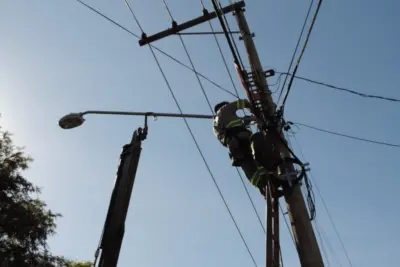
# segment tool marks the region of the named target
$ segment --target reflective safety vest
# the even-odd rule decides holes
[[[220,108],[215,117],[214,122],[214,133],[225,146],[227,130],[236,127],[241,127],[241,126],[245,127],[245,125],[240,117],[237,116],[236,113],[239,109],[250,108],[250,104],[247,99],[240,99],[236,101],[228,104]]]
[[[265,169],[261,166],[258,166],[257,170],[253,175],[250,180],[251,184],[252,184],[257,187],[262,178],[267,174]]]

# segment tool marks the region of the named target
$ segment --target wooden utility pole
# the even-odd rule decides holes
[[[264,72],[254,44],[250,31],[243,13],[245,5],[245,1],[240,1],[225,7],[218,7],[217,1],[212,1],[215,11],[211,12],[203,9],[203,15],[196,18],[180,24],[173,20],[171,28],[149,36],[143,33],[142,38],[139,42],[141,46],[146,45],[171,35],[180,34],[185,30],[193,27],[215,18],[219,18],[225,34],[229,35],[222,16],[227,13],[234,12],[247,52],[252,72],[245,75],[236,56],[235,51],[233,51],[236,70],[238,71],[243,86],[250,101],[253,105],[253,109],[261,132],[266,132],[264,127],[268,120],[276,114],[276,106],[272,100],[266,79],[266,72]],[[316,238],[309,218],[305,202],[298,184],[291,186],[287,183],[282,185],[285,199],[287,203],[288,209],[298,253],[302,267],[323,267],[323,263]],[[279,243],[279,193],[275,185],[270,181],[266,189],[268,213],[267,218],[267,267],[279,267],[280,246]],[[276,138],[272,145],[285,157],[289,158],[290,154],[284,142],[284,136],[283,139]],[[289,176],[296,172],[294,165],[284,163],[284,169],[282,174]],[[231,50],[234,50],[228,36],[227,37]]]
[[[284,196],[287,203],[288,211],[296,244],[302,267],[323,267],[324,265],[317,241],[311,223],[303,196],[301,192],[300,185],[298,184],[291,186],[284,186]],[[246,21],[243,8],[237,8],[235,11],[235,15],[247,53],[251,68],[252,74],[252,78],[255,82],[255,84],[260,92],[265,92],[265,98],[263,110],[267,113],[267,116],[273,116],[276,111],[276,106],[273,102],[264,72],[253,41],[253,37]],[[286,157],[290,157],[290,153],[286,147],[282,142],[277,142],[276,146],[279,148],[280,153]],[[288,164],[283,172],[286,173],[294,173],[295,169],[292,164]]]

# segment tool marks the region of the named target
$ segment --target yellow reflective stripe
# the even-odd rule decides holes
[[[259,181],[259,176],[257,172],[256,172],[250,180],[251,184],[253,184],[254,186],[258,186],[257,185]]]
[[[246,103],[244,99],[241,99],[237,100],[237,109],[241,109],[245,108],[245,105]]]
[[[265,174],[265,171],[263,167],[261,166],[260,165],[257,169],[257,170],[254,174],[250,180],[251,183],[255,186],[257,186],[260,180],[262,175]]]
[[[236,119],[238,120],[234,120],[229,123],[226,127],[226,128],[230,128],[243,125],[243,123],[241,119]]]

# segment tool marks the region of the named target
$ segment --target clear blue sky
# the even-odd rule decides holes
[[[0,2],[0,99],[1,125],[15,134],[15,139],[35,160],[26,176],[36,184],[43,187],[43,197],[51,209],[65,215],[58,222],[57,235],[50,239],[51,252],[75,259],[91,260],[99,240],[107,209],[122,145],[129,141],[133,129],[142,125],[142,118],[90,116],[83,127],[67,131],[60,129],[56,123],[63,114],[91,109],[177,112],[176,107],[147,47],[139,47],[136,39],[72,0],[52,1],[33,1],[9,0]],[[160,119],[150,122],[149,137],[145,142],[126,225],[126,231],[119,266],[165,267],[186,266],[253,266],[199,155],[181,119]],[[397,167],[400,150],[362,143],[303,129],[296,135],[347,249],[354,266],[396,266],[400,235],[398,230],[397,189],[400,185]],[[298,75],[369,93],[400,97],[398,74],[400,33],[395,26],[400,24],[398,13],[400,4],[395,1],[352,1],[339,0],[324,2]],[[297,80],[287,103],[286,118],[292,120],[338,131],[391,142],[398,141],[398,104],[363,99],[329,90]],[[256,44],[264,65],[285,72],[310,1],[247,1],[247,19],[256,36]],[[265,260],[264,237],[241,183],[230,163],[227,153],[212,134],[211,121],[190,121],[190,124],[259,266],[263,266]],[[208,108],[194,74],[161,55],[159,59],[182,106],[183,111],[189,113],[209,113]],[[190,36],[185,40],[198,70],[225,87],[232,88],[212,36]],[[150,34],[170,26],[170,20],[161,0],[130,1],[146,32]],[[349,266],[317,193],[317,220],[325,235],[325,245],[332,266]],[[91,5],[136,32],[140,33],[123,1],[85,0]],[[200,2],[169,0],[170,7],[178,23],[201,14]],[[282,246],[286,266],[299,266],[298,259],[286,227],[282,223]],[[159,47],[186,63],[187,59],[177,36],[157,42]],[[205,81],[204,86],[213,104],[224,99],[234,99]],[[255,188],[248,187],[260,214],[264,219],[264,202]],[[232,62],[225,40],[221,38],[226,56]]]

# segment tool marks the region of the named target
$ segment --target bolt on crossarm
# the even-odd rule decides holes
[[[283,193],[288,207],[288,211],[301,264],[304,267],[324,267],[322,258],[311,222],[309,218],[307,208],[299,184],[291,186],[283,186]],[[251,68],[251,77],[254,89],[250,94],[257,95],[258,102],[255,108],[259,108],[263,114],[264,123],[267,124],[269,118],[275,117],[276,106],[273,102],[268,86],[263,68],[257,53],[253,38],[244,15],[244,8],[237,8],[234,14],[236,18],[247,53]],[[281,138],[282,142],[277,141],[275,144],[280,152],[284,157],[289,158],[291,154],[283,142],[286,142],[282,133]],[[283,173],[296,173],[293,164],[286,164]]]

